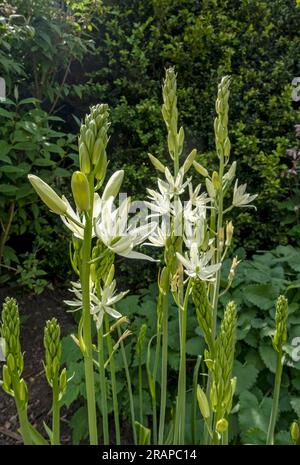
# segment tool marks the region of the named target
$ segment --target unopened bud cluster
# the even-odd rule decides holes
[[[286,324],[288,313],[288,300],[282,295],[278,297],[276,305],[275,322],[276,330],[272,342],[273,342],[273,346],[276,351],[280,351],[285,343],[287,339],[287,333]]]
[[[52,318],[52,319],[47,321],[44,330],[45,363],[45,371],[48,383],[52,388],[57,382],[61,396],[65,391],[67,383],[66,370],[64,368],[60,374],[61,354],[62,349],[61,346],[61,342],[60,338],[61,334],[60,327],[56,319]]]
[[[218,94],[216,102],[216,108],[217,116],[214,123],[215,135],[216,147],[219,158],[227,162],[229,158],[231,145],[228,135],[228,108],[230,77],[225,75],[222,80],[218,87]]]

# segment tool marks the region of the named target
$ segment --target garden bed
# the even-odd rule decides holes
[[[50,415],[52,392],[46,381],[42,362],[44,357],[43,336],[45,321],[55,316],[61,325],[63,336],[70,333],[74,324],[74,321],[71,314],[67,313],[62,303],[63,299],[66,298],[67,291],[59,289],[54,290],[46,290],[40,295],[28,294],[30,295],[22,295],[21,291],[10,289],[0,289],[0,302],[2,308],[2,303],[7,295],[18,299],[21,318],[21,338],[22,348],[25,353],[25,361],[24,376],[29,388],[29,418],[32,424],[36,426],[45,437],[45,432],[43,426],[43,420],[49,425],[51,424]],[[0,394],[0,445],[21,444],[22,442],[21,436],[18,433],[18,419],[14,399],[6,394],[1,389]],[[73,408],[68,409],[68,413],[63,407],[61,422],[62,433],[61,438],[62,443],[70,443],[70,431],[68,427],[68,419],[73,413]]]

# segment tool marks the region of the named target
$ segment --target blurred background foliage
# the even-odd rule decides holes
[[[238,180],[248,183],[248,192],[260,194],[255,202],[257,210],[239,210],[234,219],[235,229],[234,248],[243,260],[228,298],[233,298],[240,308],[236,370],[241,383],[238,387],[237,408],[230,434],[232,442],[263,442],[270,394],[273,380],[274,362],[268,346],[275,299],[279,293],[287,293],[290,301],[289,337],[297,336],[299,327],[300,276],[299,259],[300,220],[299,213],[300,200],[299,181],[300,159],[300,106],[292,98],[292,79],[300,75],[299,61],[300,39],[300,9],[294,0],[150,0],[146,2],[138,0],[0,0],[0,76],[5,77],[7,100],[0,103],[0,284],[19,285],[39,294],[50,282],[63,283],[70,275],[68,246],[69,236],[56,216],[49,213],[37,199],[27,181],[27,173],[32,172],[40,176],[62,193],[69,192],[70,168],[78,167],[77,136],[80,122],[92,104],[109,103],[112,122],[108,152],[110,159],[109,171],[125,168],[124,190],[137,199],[145,197],[146,188],[155,183],[156,176],[146,153],[151,152],[164,162],[166,155],[166,134],[161,115],[161,90],[164,68],[174,65],[178,74],[178,102],[181,121],[186,133],[185,156],[194,147],[198,148],[200,162],[211,169],[215,161],[213,125],[217,84],[225,73],[232,76],[230,104],[230,136],[232,143],[232,158],[238,161]],[[123,287],[131,288],[131,295],[124,300],[124,313],[133,316],[133,339],[127,346],[131,369],[137,369],[134,354],[135,338],[142,323],[147,322],[147,339],[154,335],[156,286],[147,284],[156,280],[156,266],[119,260],[117,272]],[[285,373],[277,442],[286,443],[288,426],[297,414],[300,419],[298,365],[290,361]],[[85,395],[80,357],[71,339],[67,337],[64,341],[64,360],[71,374],[77,371],[65,402],[69,406]],[[190,377],[196,358],[205,344],[191,317],[187,350],[190,362]],[[79,442],[87,433],[86,412],[80,403],[71,422],[75,441]],[[172,334],[169,363],[170,377],[178,368],[178,341],[176,317],[171,317]],[[124,416],[128,414],[128,400],[122,393],[126,381],[120,376],[118,384]],[[226,282],[229,261],[223,269]],[[121,358],[117,362],[118,370],[122,368]],[[201,182],[194,173],[194,182]]]
[[[214,138],[213,131],[214,105],[217,83],[224,74],[232,74],[230,109],[230,134],[232,142],[232,157],[238,161],[238,176],[241,182],[248,182],[249,191],[258,192],[257,211],[241,211],[235,218],[235,244],[245,248],[249,257],[254,251],[268,249],[278,244],[295,244],[300,236],[297,181],[298,175],[284,175],[293,163],[286,151],[298,145],[293,125],[299,121],[299,105],[291,99],[291,80],[300,74],[298,56],[300,11],[293,0],[241,0],[203,0],[101,1],[12,0],[0,3],[0,52],[1,74],[6,79],[8,100],[0,105],[0,199],[2,230],[1,244],[2,280],[9,267],[15,268],[24,255],[33,254],[44,263],[47,272],[55,276],[64,276],[69,263],[64,242],[67,238],[57,219],[41,209],[25,179],[30,170],[42,176],[59,190],[64,191],[69,175],[67,169],[78,162],[76,151],[78,124],[93,103],[105,102],[110,105],[112,123],[109,150],[111,171],[121,167],[126,170],[124,189],[137,198],[144,198],[146,186],[155,182],[155,174],[148,161],[147,153],[151,152],[163,160],[166,154],[165,131],[161,116],[161,85],[165,67],[174,64],[178,73],[179,103],[181,122],[187,131],[185,153],[197,146],[202,165],[211,166],[214,162]],[[48,259],[57,248],[61,251],[60,258],[65,257],[65,265]],[[132,264],[132,281],[138,265]],[[54,238],[53,229],[59,232],[59,240]]]

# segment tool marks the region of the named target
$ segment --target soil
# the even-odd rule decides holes
[[[74,326],[74,320],[71,314],[67,313],[62,301],[69,295],[65,289],[45,290],[41,295],[25,294],[19,289],[6,288],[0,290],[0,309],[6,296],[14,297],[18,300],[21,319],[21,344],[25,359],[24,378],[27,383],[29,392],[29,400],[28,415],[32,424],[46,437],[43,420],[51,427],[51,417],[50,413],[52,394],[44,375],[42,361],[44,357],[43,336],[45,321],[55,316],[60,323],[63,336],[71,333]],[[22,444],[22,440],[18,431],[19,425],[14,400],[0,388],[0,445]],[[68,425],[68,421],[73,414],[72,409],[68,409],[68,413],[62,407],[61,416],[61,443],[66,444],[71,444],[71,434]],[[2,379],[2,364],[0,361],[0,371]]]

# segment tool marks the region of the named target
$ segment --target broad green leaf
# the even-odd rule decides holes
[[[274,306],[275,301],[277,296],[278,296],[278,292],[275,290],[271,284],[264,284],[258,285],[252,284],[254,285],[248,285],[244,287],[243,291],[246,298],[251,304],[255,305],[261,309],[266,310]]]
[[[88,417],[87,408],[85,407],[80,407],[75,413],[72,417],[70,421],[70,425],[72,429],[72,436],[73,444],[77,446],[80,442],[80,441],[86,438],[88,434],[88,430],[87,425]]]
[[[292,407],[295,412],[298,416],[299,421],[300,419],[300,397],[293,397],[290,402],[291,402]]]
[[[273,373],[275,373],[276,369],[277,354],[273,348],[272,345],[271,338],[268,345],[263,342],[261,343],[259,348],[259,352],[263,361],[268,369]]]
[[[18,188],[15,186],[7,184],[0,184],[0,193],[10,195],[15,195],[17,192]]]
[[[237,377],[237,382],[236,393],[239,394],[252,388],[256,381],[259,372],[254,366],[247,363],[243,365],[237,359],[234,363],[233,371],[233,375]]]

